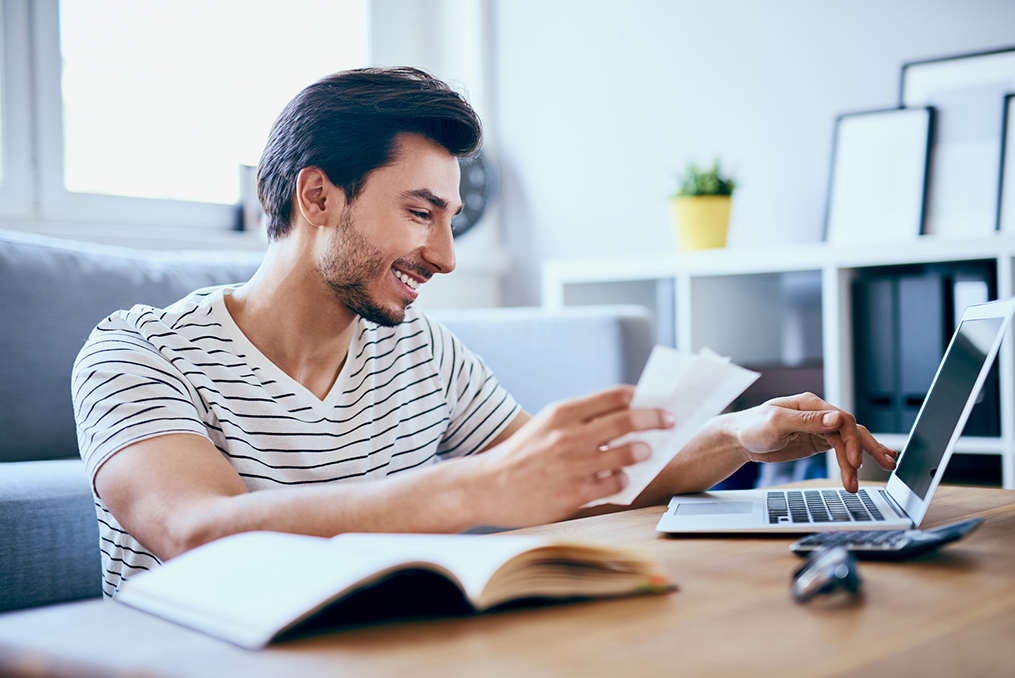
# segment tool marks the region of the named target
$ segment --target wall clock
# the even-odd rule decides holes
[[[460,188],[460,195],[464,205],[463,209],[452,221],[453,236],[457,238],[475,226],[480,220],[495,196],[497,184],[493,163],[485,153],[480,152],[476,157],[459,159],[461,171]]]

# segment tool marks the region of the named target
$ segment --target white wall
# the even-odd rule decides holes
[[[667,209],[675,175],[690,159],[705,163],[720,157],[738,178],[729,247],[821,239],[835,116],[843,112],[896,106],[903,62],[1015,45],[1015,3],[1010,0],[709,0],[492,0],[492,81],[496,143],[504,173],[499,227],[512,257],[512,269],[506,277],[503,300],[508,305],[538,304],[539,262],[548,257],[598,257],[658,254],[675,250]]]
[[[494,81],[490,69],[490,0],[372,0],[370,14],[370,60],[372,65],[387,66],[411,65],[422,68],[443,79],[468,99],[484,121],[485,151],[495,153],[496,139],[492,131],[493,113],[489,85]],[[418,302],[424,309],[502,306],[502,282],[509,268],[509,255],[501,241],[497,210],[491,208],[473,229],[456,240],[457,268],[452,276],[436,276],[428,283]]]

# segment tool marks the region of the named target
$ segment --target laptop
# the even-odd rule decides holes
[[[971,306],[966,309],[952,337],[905,445],[885,488],[876,487],[862,488],[855,496],[840,487],[787,490],[764,489],[720,491],[673,497],[655,529],[664,533],[780,532],[805,533],[839,530],[893,530],[919,527],[995,358],[1015,309],[1014,298]]]

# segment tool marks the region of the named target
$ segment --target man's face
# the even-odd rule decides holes
[[[405,310],[418,296],[417,288],[436,273],[449,273],[456,267],[450,219],[462,208],[459,193],[459,167],[457,159],[440,146],[419,135],[404,134],[399,137],[399,146],[394,163],[371,172],[354,202],[346,206],[319,261],[319,269],[323,279],[343,304],[361,317],[385,326],[395,326],[404,320]]]

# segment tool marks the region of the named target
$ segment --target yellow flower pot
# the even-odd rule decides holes
[[[671,209],[678,243],[681,250],[695,250],[725,247],[731,211],[731,197],[726,195],[706,195],[704,196],[678,196],[671,199]]]

